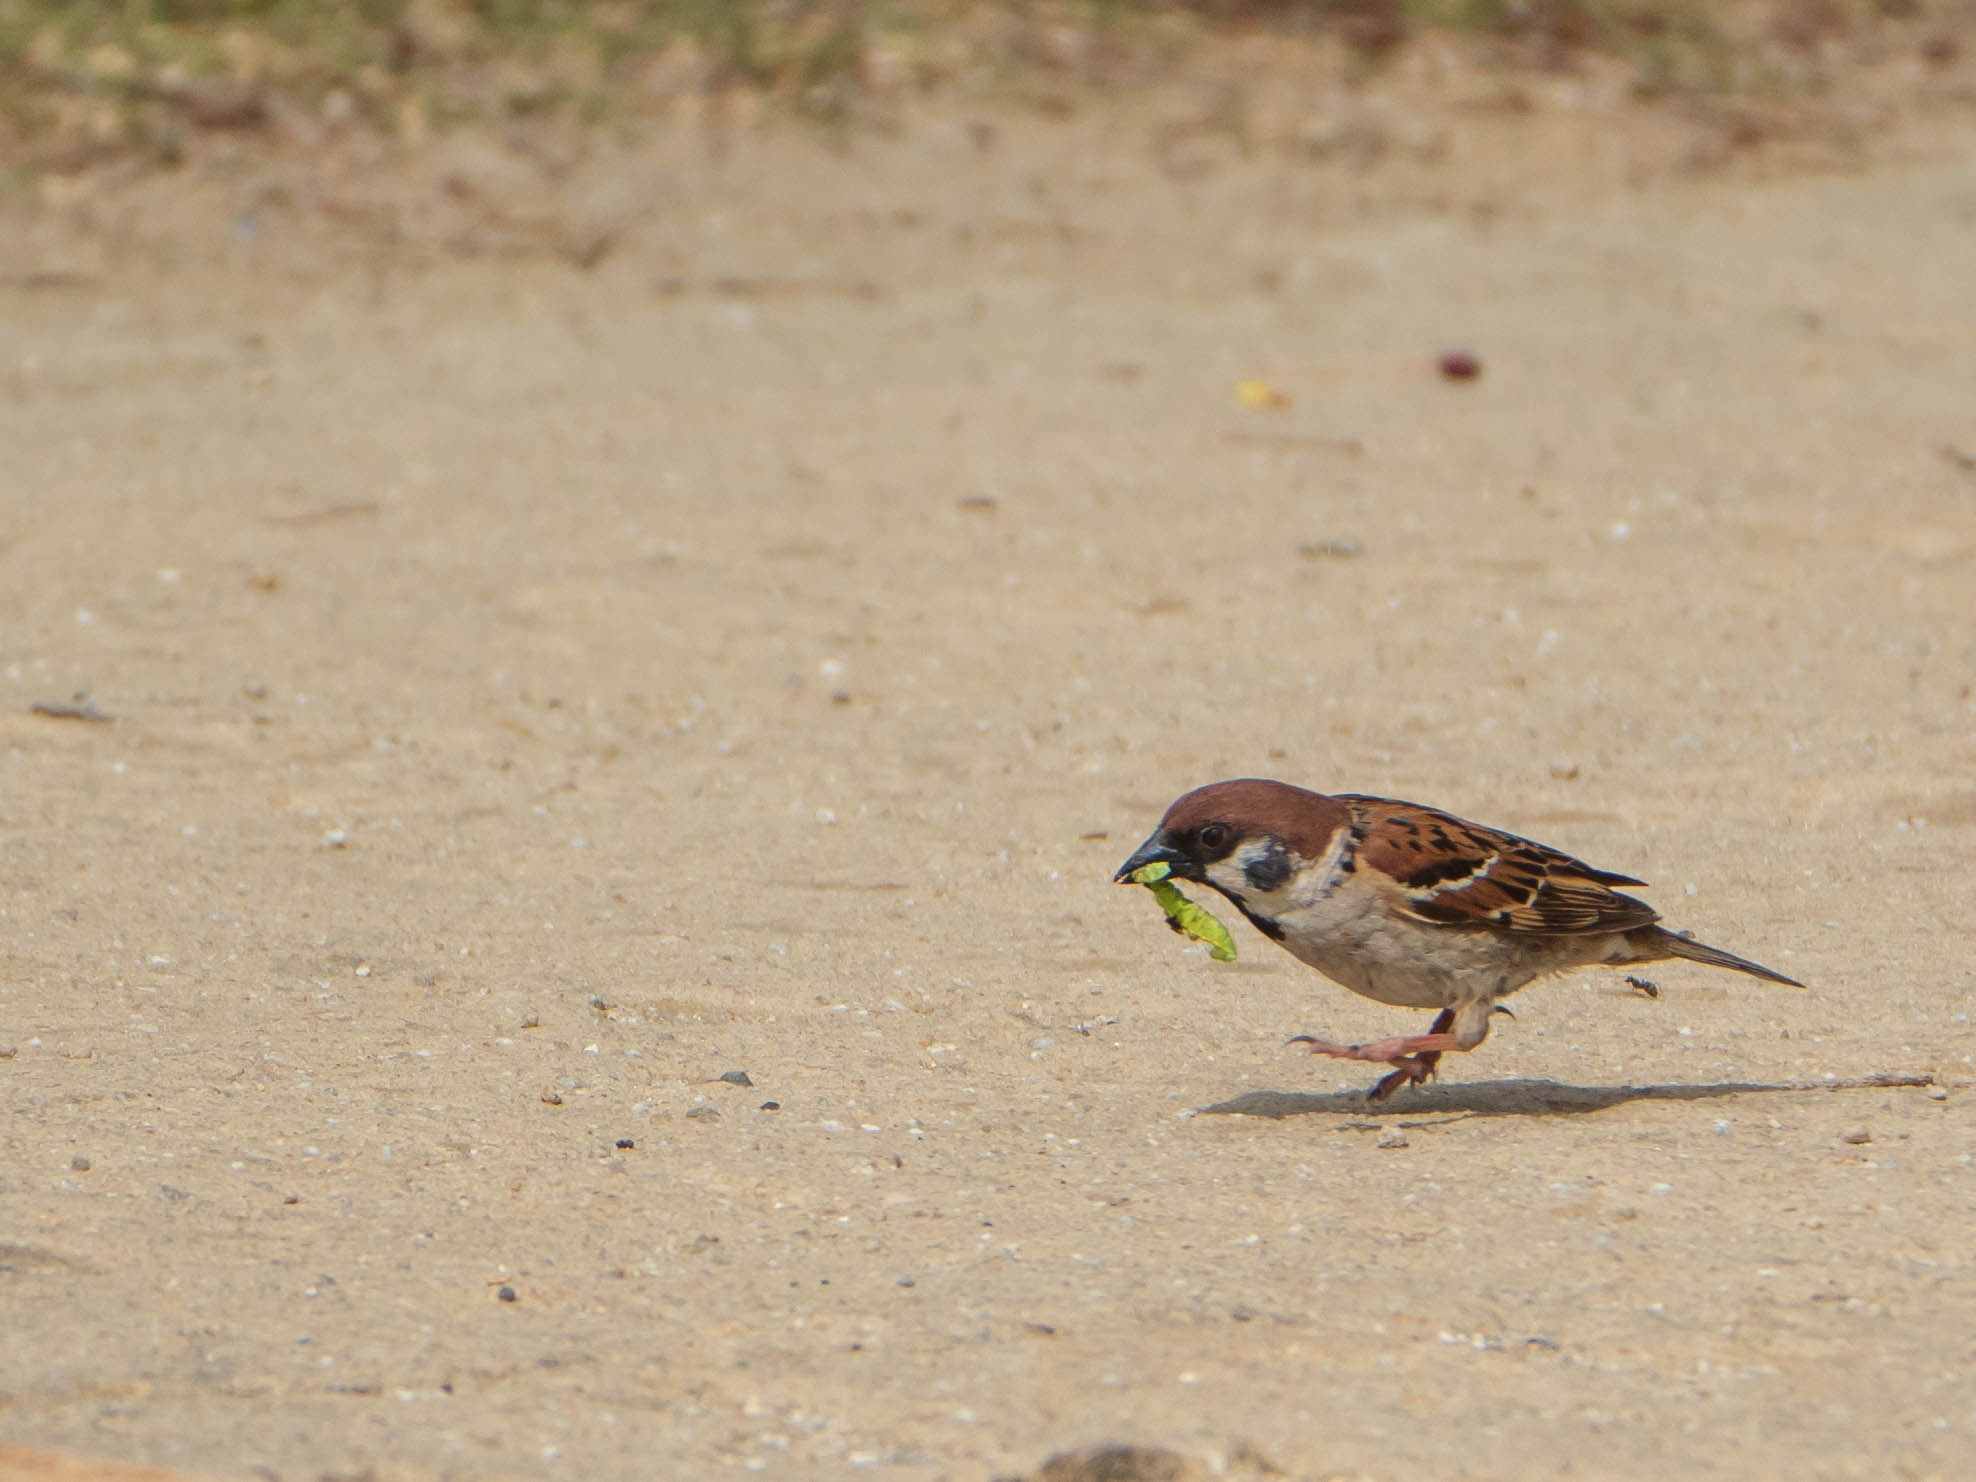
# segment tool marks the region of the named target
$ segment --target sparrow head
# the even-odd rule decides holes
[[[1347,809],[1335,799],[1273,780],[1241,779],[1210,784],[1183,795],[1169,807],[1159,827],[1120,868],[1115,878],[1122,882],[1135,871],[1153,863],[1167,863],[1173,876],[1211,886],[1241,906],[1283,890],[1309,863],[1323,859],[1347,818]]]

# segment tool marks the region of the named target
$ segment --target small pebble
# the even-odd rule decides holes
[[[625,1137],[616,1139],[615,1147],[620,1150],[631,1150],[635,1148],[635,1141],[631,1138]]]
[[[72,1171],[81,1172],[86,1172],[90,1170],[92,1165],[89,1157],[83,1154],[77,1153],[71,1159],[69,1165]]]
[[[591,995],[588,999],[589,1006],[600,1012],[607,1012],[609,1007],[607,1000],[602,995]]]
[[[767,1111],[780,1111],[780,1104],[778,1101],[771,1100],[761,1103],[760,1110]]]
[[[519,1299],[515,1288],[511,1285],[502,1285],[497,1292],[498,1300],[504,1303],[514,1303]]]
[[[1440,374],[1446,379],[1454,381],[1468,381],[1479,377],[1482,372],[1482,364],[1478,357],[1469,352],[1456,350],[1443,353],[1437,363]]]
[[[525,1030],[539,1028],[540,1022],[539,1014],[529,1013],[523,1017],[518,1027]]]
[[[1927,1094],[1930,1099],[1937,1101],[1944,1101],[1948,1099],[1949,1093],[1946,1087],[1937,1085],[1928,1088]]]
[[[1850,1145],[1863,1145],[1873,1142],[1873,1134],[1869,1128],[1862,1126],[1844,1132],[1839,1139],[1842,1143]]]
[[[1406,1134],[1398,1129],[1389,1129],[1379,1134],[1374,1146],[1381,1149],[1404,1149],[1410,1145]]]
[[[911,1288],[916,1286],[916,1280],[909,1276],[903,1276],[895,1279],[895,1286],[903,1288]]]
[[[18,1046],[12,1043],[0,1045],[0,1060],[9,1060],[15,1058],[18,1053]]]
[[[545,1105],[558,1106],[564,1104],[564,1099],[559,1091],[552,1088],[542,1091],[540,1099]]]
[[[716,1108],[709,1106],[699,1106],[691,1109],[685,1114],[687,1119],[705,1119],[716,1120],[720,1118],[720,1113]]]
[[[724,1072],[718,1077],[720,1081],[741,1087],[750,1087],[754,1084],[746,1071],[737,1069]]]

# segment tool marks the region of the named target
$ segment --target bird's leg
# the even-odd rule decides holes
[[[1306,1044],[1312,1053],[1347,1059],[1389,1063],[1396,1068],[1376,1084],[1367,1095],[1370,1101],[1383,1101],[1403,1086],[1424,1082],[1434,1074],[1442,1053],[1474,1049],[1486,1036],[1492,1008],[1486,1002],[1464,1006],[1463,1023],[1456,1029],[1457,1010],[1446,1007],[1438,1014],[1427,1034],[1395,1037],[1356,1046],[1332,1044],[1307,1035],[1296,1036],[1289,1042]]]
[[[1381,1079],[1368,1093],[1368,1101],[1375,1102],[1386,1100],[1404,1086],[1424,1083],[1434,1076],[1443,1051],[1438,1050],[1424,1050],[1395,1063],[1400,1067]],[[1454,1010],[1444,1008],[1437,1016],[1430,1029],[1430,1035],[1448,1033],[1454,1021]]]
[[[1452,1019],[1452,1010],[1444,1010],[1428,1034],[1394,1037],[1359,1045],[1342,1045],[1319,1040],[1309,1035],[1294,1036],[1290,1042],[1305,1044],[1312,1053],[1353,1060],[1397,1063],[1401,1060],[1426,1055],[1437,1057],[1446,1051],[1468,1048],[1458,1043],[1458,1037],[1441,1027],[1442,1018]]]

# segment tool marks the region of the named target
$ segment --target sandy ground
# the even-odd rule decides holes
[[[1951,131],[1839,174],[1490,185],[1454,152],[1405,177],[1224,151],[1195,171],[1071,120],[821,144],[792,138],[651,169],[653,214],[590,274],[549,255],[433,260],[328,249],[301,212],[154,220],[177,257],[117,255],[71,221],[12,206],[0,374],[0,951],[1,1440],[230,1478],[837,1476],[986,1479],[1107,1438],[1172,1448],[1203,1468],[1307,1478],[1953,1478],[1976,1446],[1971,901],[1976,713],[1976,151]],[[1807,980],[1806,993],[1670,965],[1656,1003],[1599,974],[1542,985],[1433,1088],[1368,1108],[1365,1073],[1286,1046],[1297,1031],[1364,1039],[1421,1023],[1332,987],[1237,922],[1241,961],[1214,965],[1109,874],[1181,789],[1243,773],[1432,801],[1647,878],[1672,923]],[[1442,381],[1432,357],[1459,345],[1483,359],[1478,381]],[[11,1451],[6,1476],[82,1475],[44,1452]],[[83,692],[108,722],[33,713]]]

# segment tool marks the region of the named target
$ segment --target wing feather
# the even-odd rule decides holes
[[[1575,935],[1626,931],[1655,922],[1659,915],[1643,901],[1616,892],[1611,886],[1645,884],[1632,877],[1596,869],[1554,848],[1422,805],[1358,795],[1340,796],[1352,811],[1359,860],[1396,882],[1395,909],[1422,921],[1454,927],[1485,927],[1535,935]]]

